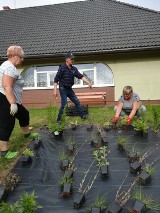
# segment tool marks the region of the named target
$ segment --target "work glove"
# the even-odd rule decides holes
[[[127,125],[131,125],[132,119],[128,117],[127,120]]]
[[[119,117],[115,117],[112,119],[112,123],[116,123],[119,119]]]
[[[10,114],[14,116],[15,114],[16,112],[17,114],[18,108],[17,104],[11,104],[10,109]]]

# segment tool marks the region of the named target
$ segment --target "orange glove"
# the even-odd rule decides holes
[[[127,120],[127,125],[131,125],[132,119],[128,117]]]
[[[115,117],[112,119],[112,123],[116,123],[119,119],[119,117]]]

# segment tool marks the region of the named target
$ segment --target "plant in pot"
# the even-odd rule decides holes
[[[128,116],[127,115],[123,117],[120,117],[116,125],[117,125],[118,130],[127,130],[128,129],[128,125],[126,124],[127,122]]]
[[[149,126],[146,122],[145,120],[133,119],[132,126],[133,126],[135,131],[142,136],[143,136],[147,135]]]
[[[109,203],[108,201],[108,197],[105,193],[104,195],[97,194],[96,198],[95,199],[92,203],[87,205],[86,209],[91,212],[94,213],[100,213],[105,212],[105,211],[108,207]]]
[[[64,197],[67,197],[71,195],[71,190],[74,182],[73,181],[73,177],[65,175],[57,182],[62,186],[63,190],[62,188],[62,194],[60,194]]]
[[[90,164],[90,165],[87,171],[86,171],[84,176],[80,184],[80,185],[79,189],[74,198],[74,207],[76,208],[80,208],[81,206],[85,201],[86,194],[87,194],[92,187],[95,180],[98,174],[99,170],[99,167],[96,173],[93,177],[94,178],[89,179],[92,180],[85,186],[87,187],[83,187],[84,183],[89,172],[95,160]]]
[[[74,122],[72,121],[69,126],[71,126],[69,127],[73,130],[76,130],[77,126],[77,120]]]
[[[68,154],[63,150],[58,152],[58,157],[60,161],[60,167],[62,170],[63,171],[67,170],[69,166],[70,162],[70,160],[69,162],[70,158]]]
[[[154,164],[146,164],[144,168],[143,167],[143,171],[139,174],[137,182],[142,185],[146,185],[146,184],[150,183],[151,179],[151,178],[154,174],[156,170],[156,167],[152,165]]]
[[[127,148],[128,138],[124,136],[119,136],[118,139],[117,146],[118,150],[123,151]]]
[[[127,158],[128,157],[129,164],[130,163],[134,163],[138,158],[139,160],[139,158],[141,155],[141,153],[139,149],[135,148],[136,144],[136,142],[133,147],[129,148],[128,152],[129,151]]]
[[[112,122],[109,120],[108,120],[103,124],[103,128],[105,131],[109,131],[112,127]]]
[[[99,148],[100,144],[99,140],[98,135],[97,135],[93,133],[91,136],[91,146],[93,146],[95,148]]]
[[[75,140],[71,137],[68,138],[66,144],[67,142],[67,149],[69,154],[72,155],[74,153],[75,147]]]
[[[22,165],[26,166],[31,164],[32,162],[32,158],[34,155],[34,153],[31,149],[27,148],[23,151],[23,154],[21,158],[22,164]]]
[[[87,124],[87,131],[92,131],[93,127],[93,124]]]
[[[133,208],[129,211],[132,213],[144,213],[148,210],[159,211],[160,209],[160,200],[158,200],[154,199],[152,195],[150,195],[144,194],[144,193],[141,188],[140,186],[140,188],[136,188],[133,193],[132,195],[132,199],[136,200],[135,201]]]
[[[107,150],[106,152],[107,147],[105,146],[101,147],[99,149],[94,151],[93,154],[94,159],[97,161],[97,165],[99,168],[101,172],[101,176],[104,177],[108,176],[108,172],[109,174],[108,169],[109,163],[106,157],[107,157]]]
[[[54,136],[56,139],[60,139],[62,135],[63,131],[65,128],[65,122],[66,118],[65,109],[63,112],[61,119],[61,123],[57,123],[57,120],[58,110],[56,106],[55,107],[56,103],[51,104],[53,103],[51,103],[49,108],[48,109],[48,126],[50,130],[50,131]]]

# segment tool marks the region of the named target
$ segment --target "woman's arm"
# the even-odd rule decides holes
[[[133,108],[129,116],[130,120],[131,118],[132,120],[135,115],[137,111],[140,107],[140,102],[138,101],[139,102],[135,101],[137,102],[133,102]]]

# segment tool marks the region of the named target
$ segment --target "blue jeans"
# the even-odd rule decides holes
[[[65,105],[67,104],[67,97],[74,103],[76,108],[79,113],[80,117],[83,117],[84,114],[80,105],[80,102],[76,96],[73,90],[72,89],[72,88],[59,87],[59,90],[61,98],[61,105],[58,115],[57,121],[61,120],[61,119]]]

